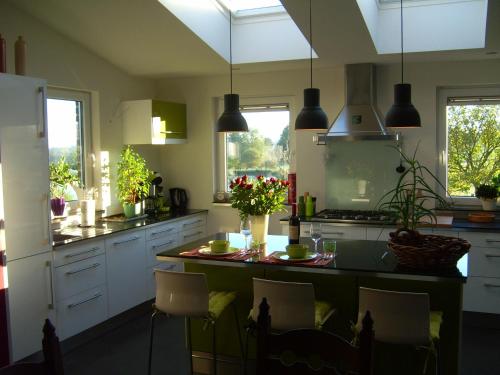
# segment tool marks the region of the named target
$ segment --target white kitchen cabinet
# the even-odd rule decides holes
[[[97,240],[89,240],[79,241],[75,243],[57,247],[57,249],[54,253],[54,263],[55,267],[57,267],[74,262],[82,260],[99,255],[104,254],[105,248],[104,240]]]
[[[366,227],[355,227],[343,226],[327,223],[315,223],[315,225],[321,224],[322,238],[340,239],[359,240],[366,240]],[[301,237],[310,237],[310,223],[305,224],[301,224]]]
[[[146,293],[146,283],[145,272],[146,266],[145,235],[145,230],[128,231],[115,235],[111,236],[105,240],[106,256],[106,265],[108,297],[108,305],[109,315],[113,316],[144,302]]]
[[[191,242],[206,236],[206,213],[200,213],[202,214],[192,215],[179,221],[179,227],[180,229],[178,237],[179,246],[180,245]]]
[[[159,263],[157,259],[156,260],[156,255],[161,252],[171,249],[178,246],[178,233],[173,233],[169,235],[152,241],[146,241],[146,246],[147,266],[153,266]]]
[[[147,272],[146,288],[147,292],[147,300],[155,298],[156,290],[156,282],[154,273],[156,268],[157,269],[172,271],[183,272],[184,268],[184,264],[181,262],[161,262],[153,267],[148,267]]]
[[[45,319],[49,318],[57,328],[54,310],[55,298],[52,287],[53,282],[52,267],[52,253],[44,253],[8,262],[8,297],[10,330],[9,334],[12,360],[17,361],[41,349],[42,335],[42,329]]]

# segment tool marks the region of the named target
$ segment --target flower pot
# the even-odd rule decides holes
[[[127,218],[131,218],[137,216],[141,214],[141,204],[140,202],[135,204],[124,203],[123,206],[124,214]]]
[[[54,216],[61,216],[64,214],[65,204],[65,199],[63,198],[52,198],[50,201],[51,207],[52,213],[53,211]]]
[[[255,216],[250,216],[251,224],[252,240],[260,244],[264,244],[267,242],[267,238],[269,219],[269,215],[259,215]]]
[[[480,198],[483,210],[488,211],[492,211],[496,209],[496,204],[497,200],[495,199],[488,199]]]

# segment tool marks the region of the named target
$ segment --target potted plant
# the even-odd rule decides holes
[[[50,193],[51,195],[51,209],[55,217],[63,215],[65,207],[65,195],[68,185],[80,183],[77,171],[71,169],[70,165],[66,161],[64,155],[56,162],[50,162],[49,167]]]
[[[487,210],[491,211],[495,210],[497,198],[499,197],[499,190],[497,186],[488,184],[481,184],[476,188],[475,192],[475,196],[480,199],[482,204],[483,210]]]
[[[452,268],[456,266],[456,262],[469,250],[470,244],[462,239],[438,235],[422,235],[416,229],[422,222],[429,223],[436,222],[436,217],[434,213],[429,207],[433,204],[447,206],[446,200],[433,190],[426,179],[433,180],[444,189],[444,187],[430,170],[415,159],[418,147],[411,158],[398,149],[407,167],[399,178],[395,188],[386,193],[381,199],[379,205],[380,209],[389,211],[396,217],[399,227],[396,232],[391,232],[388,246],[394,253],[400,265],[412,268]]]
[[[146,161],[136,152],[129,146],[122,149],[118,164],[117,173],[117,182],[118,198],[123,206],[125,217],[130,218],[141,214],[141,201],[146,198],[148,194],[153,174],[153,172],[146,167]]]
[[[253,241],[260,244],[265,244],[267,240],[268,223],[270,214],[280,211],[284,209],[283,203],[288,189],[289,182],[285,180],[277,179],[273,177],[267,179],[262,176],[252,179],[244,175],[231,181],[230,185],[231,195],[231,207],[238,209],[239,215],[242,221],[246,220],[250,215]]]

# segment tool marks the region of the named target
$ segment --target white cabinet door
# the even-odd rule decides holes
[[[83,240],[85,241],[78,242],[55,248],[54,255],[54,266],[57,267],[89,258],[103,254],[105,251],[104,246],[105,248],[104,240]]]
[[[53,307],[54,299],[52,288],[51,252],[37,255],[13,261],[7,262],[8,284],[8,301],[9,311],[11,359],[17,361],[41,349],[42,336],[42,327],[46,318],[50,318],[53,324],[57,327],[54,317]]]
[[[145,234],[144,230],[129,232],[106,239],[105,243],[108,292],[108,303],[110,316],[114,316],[143,302],[146,294],[146,279],[144,274],[146,267]]]
[[[464,288],[463,310],[472,311],[497,314],[500,314],[500,278],[475,277],[473,276],[468,278]]]
[[[361,240],[366,240],[366,227],[354,227],[335,225],[333,224],[321,223],[321,226],[322,238],[342,239]],[[301,237],[310,237],[310,223],[306,224],[301,224]],[[319,225],[320,223],[315,223],[315,225]]]

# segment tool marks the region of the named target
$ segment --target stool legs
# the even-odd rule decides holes
[[[155,319],[158,313],[157,311],[154,311],[151,317],[150,334],[149,352],[148,363],[148,375],[152,374],[151,373],[152,355],[152,351],[154,335],[154,329]]]
[[[233,302],[232,307],[233,311],[236,325],[238,338],[240,349],[240,353],[242,362],[242,366],[245,374],[246,374],[246,369],[245,356],[243,347],[243,343],[241,334],[237,311],[236,306]]]
[[[212,345],[213,345],[212,349],[213,361],[213,372],[211,372],[215,375],[217,374],[217,363],[216,344],[216,324],[215,321],[212,325],[213,333],[213,341]]]
[[[190,370],[190,374],[192,375],[193,373],[193,365],[192,350],[191,331],[191,321],[190,317],[186,317],[186,330],[187,338],[186,336],[188,347],[189,356]]]

